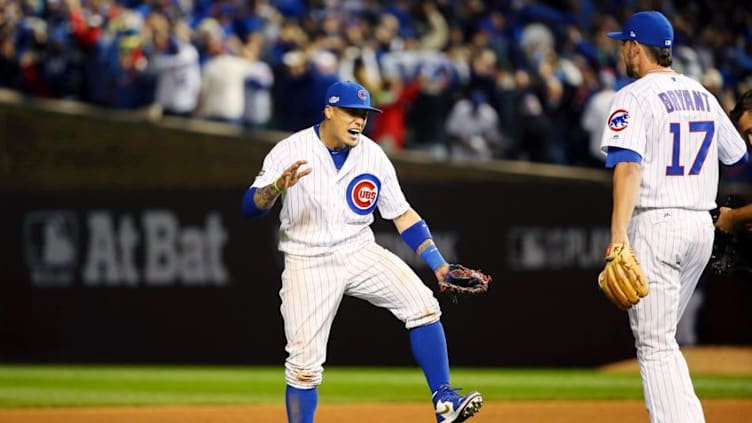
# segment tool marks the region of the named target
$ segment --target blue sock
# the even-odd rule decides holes
[[[414,357],[420,367],[422,368],[432,393],[436,391],[440,385],[449,384],[449,368],[447,346],[443,326],[440,321],[431,324],[414,328],[409,331],[411,346]]]
[[[288,423],[313,423],[314,419],[315,410],[317,406],[318,396],[316,388],[306,389],[300,389],[292,387],[288,385],[286,389],[286,407],[288,419]]]

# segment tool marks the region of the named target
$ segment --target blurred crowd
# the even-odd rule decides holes
[[[674,69],[699,80],[730,110],[738,94],[752,87],[752,7],[746,2],[718,0],[681,1],[563,0],[543,1],[521,0],[391,0],[0,0],[0,85],[39,97],[73,99],[115,109],[134,109],[158,105],[163,114],[227,122],[245,127],[295,131],[320,121],[326,87],[337,79],[357,80],[371,91],[375,105],[385,112],[370,116],[367,133],[387,150],[423,150],[447,159],[476,161],[497,158],[583,166],[603,166],[598,146],[608,104],[615,91],[628,82],[619,55],[620,43],[605,37],[607,32],[620,30],[624,19],[636,10],[657,9],[669,16],[675,28]]]

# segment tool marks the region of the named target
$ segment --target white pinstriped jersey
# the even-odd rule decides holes
[[[681,208],[693,210],[709,210],[716,207],[719,172],[719,160],[725,164],[732,164],[740,160],[746,151],[746,145],[715,97],[696,81],[686,76],[670,72],[649,73],[618,91],[611,104],[607,123],[600,146],[604,151],[610,146],[625,148],[639,153],[642,157],[642,178],[640,192],[636,208]]]
[[[370,226],[373,221],[373,211],[377,207],[382,218],[391,220],[406,212],[410,207],[399,185],[395,169],[382,149],[368,137],[361,135],[358,144],[352,147],[342,168],[338,171],[327,148],[319,138],[314,128],[310,127],[300,131],[277,143],[264,159],[262,170],[251,185],[259,188],[270,184],[288,167],[298,160],[308,160],[303,169],[310,167],[312,172],[282,194],[282,209],[280,213],[280,236],[279,249],[285,253],[307,256],[326,254],[343,247],[358,245],[373,240],[374,236]]]

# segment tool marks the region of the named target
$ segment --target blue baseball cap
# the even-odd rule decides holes
[[[656,11],[644,11],[633,14],[626,22],[621,32],[609,32],[607,37],[624,41],[629,40],[633,40],[645,45],[663,48],[672,48],[674,37],[674,31],[672,26],[668,19],[660,12]]]
[[[329,86],[326,95],[326,105],[342,108],[363,109],[380,113],[383,111],[371,106],[371,101],[369,92],[361,85],[352,81],[339,81]]]

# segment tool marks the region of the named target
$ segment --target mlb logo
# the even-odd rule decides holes
[[[31,279],[36,285],[47,286],[58,286],[67,285],[73,272],[77,265],[78,225],[75,215],[69,211],[35,211],[26,215],[23,226],[24,246],[25,259],[31,275]]]

